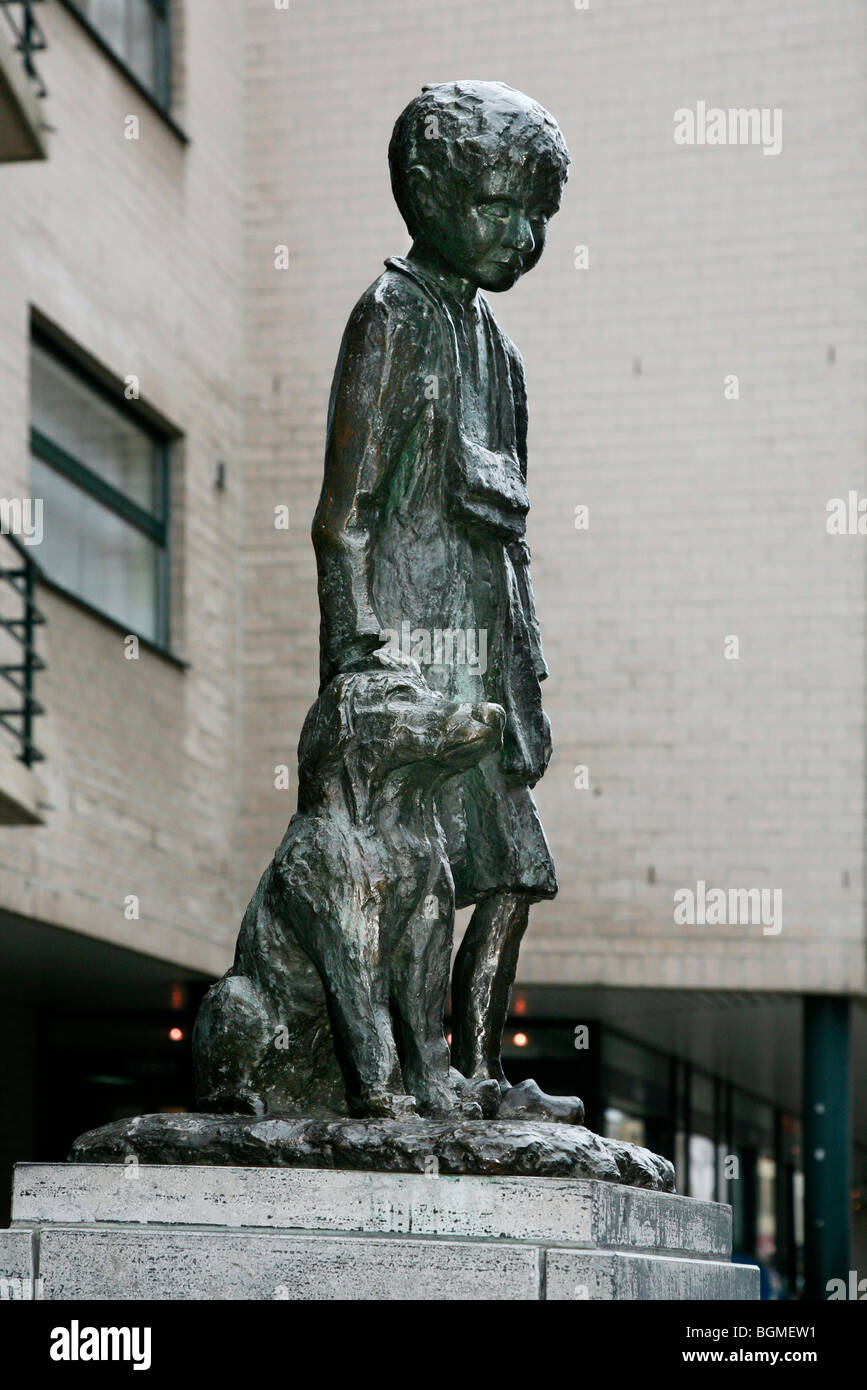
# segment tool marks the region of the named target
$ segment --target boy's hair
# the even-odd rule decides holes
[[[437,181],[453,178],[470,181],[493,167],[502,167],[514,162],[525,164],[529,152],[535,168],[549,179],[552,199],[556,205],[568,175],[569,153],[556,121],[540,104],[504,83],[466,80],[444,84],[427,84],[398,117],[389,145],[389,161],[394,198],[412,237],[419,233],[410,193],[408,174],[416,164],[429,168]]]

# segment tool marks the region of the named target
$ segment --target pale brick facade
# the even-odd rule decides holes
[[[3,216],[0,220],[0,348],[4,385],[0,438],[0,486],[6,496],[28,495],[28,337],[31,306],[118,379],[136,374],[143,399],[184,435],[172,458],[172,651],[188,663],[187,669],[143,648],[138,662],[124,659],[123,634],[46,588],[38,593],[47,621],[38,642],[47,666],[37,694],[47,711],[37,730],[46,761],[36,769],[47,790],[44,828],[15,827],[0,835],[0,905],[9,912],[66,927],[205,972],[221,971],[233,932],[234,856],[237,794],[237,626],[240,412],[237,385],[240,373],[242,25],[235,7],[183,6],[175,117],[191,138],[187,145],[127,81],[63,5],[51,1],[41,17],[50,46],[39,62],[49,91],[47,114],[54,128],[47,162],[3,167]],[[227,489],[220,493],[213,483],[215,460],[229,460]],[[140,920],[126,920],[123,903],[129,894],[140,898]],[[128,115],[140,118],[139,140],[123,137]],[[183,50],[196,54],[195,71],[184,78]]]
[[[519,967],[523,982],[828,991],[864,989],[864,551],[860,539],[825,534],[825,501],[863,483],[865,334],[864,13],[859,3],[726,5],[605,0],[582,12],[564,3],[317,4],[301,0],[282,12],[265,2],[248,6],[246,429],[242,897],[280,834],[295,792],[273,790],[273,766],[292,762],[293,744],[316,687],[317,617],[309,524],[319,490],[328,389],[345,318],[388,254],[403,254],[408,240],[391,199],[385,154],[393,118],[423,82],[459,76],[494,76],[533,94],[558,117],[574,157],[571,177],[540,268],[492,307],[525,356],[530,404],[531,541],[537,603],[551,676],[545,690],[556,754],[536,794],[561,877],[559,899],[536,908]],[[673,141],[675,110],[707,105],[782,108],[783,147],[776,158],[757,148],[682,148]],[[765,936],[759,926],[674,926],[673,893],[702,879],[710,886],[782,889],[783,932]],[[291,530],[274,532],[273,506],[290,504]],[[290,269],[274,270],[275,245],[289,245]],[[575,765],[588,765],[590,791],[573,788]],[[577,505],[590,506],[590,530],[574,529]],[[724,377],[739,376],[739,400],[724,399]],[[574,268],[574,247],[589,247],[589,269]],[[739,659],[724,658],[724,639],[739,637]]]
[[[827,535],[826,502],[865,485],[867,27],[861,0],[820,7],[805,0],[592,0],[585,10],[566,0],[293,0],[173,1],[171,120],[156,110],[60,0],[38,7],[50,48],[40,57],[52,130],[48,160],[0,166],[0,494],[28,496],[28,328],[34,311],[116,379],[138,376],[143,401],[178,433],[171,460],[171,652],[124,660],[123,630],[43,586],[38,735],[44,826],[0,826],[0,958],[7,966],[4,1050],[20,1049],[0,1158],[62,1156],[77,1109],[42,1143],[37,1058],[52,1027],[52,1066],[67,1038],[52,1009],[75,1003],[88,1083],[113,1084],[87,1053],[90,1012],[125,1009],[124,980],[143,1014],[217,974],[229,964],[240,914],[295,805],[295,744],[318,685],[318,610],[310,525],[321,482],[328,392],[342,332],[353,303],[409,240],[391,197],[385,151],[396,115],[425,82],[467,77],[501,79],[535,96],[557,116],[573,155],[572,175],[540,267],[492,308],[524,355],[530,406],[530,540],[556,753],[536,795],[560,875],[560,896],[535,908],[520,960],[517,1014],[556,1017],[566,1037],[527,1050],[530,1069],[547,1051],[572,1089],[572,1023],[583,1018],[657,1049],[656,1110],[645,1104],[650,1061],[630,1102],[597,1072],[595,1123],[644,1125],[634,1133],[677,1155],[685,1191],[720,1179],[722,1146],[735,1146],[754,1176],[773,1159],[777,1194],[800,1166],[801,995],[850,996],[855,1066],[865,1059],[865,537]],[[782,151],[676,144],[675,111],[697,105],[782,111]],[[782,890],[782,928],[675,925],[673,895],[702,881],[710,888]],[[775,1252],[795,1287],[793,1198]],[[748,1241],[757,1206],[731,1195]],[[745,1120],[751,1089],[772,1119]],[[27,987],[18,1000],[15,971],[29,949]],[[155,1107],[187,1095],[180,1084],[153,1096]],[[689,1106],[709,1089],[714,1097],[693,1125]],[[123,138],[128,116],[140,120],[138,141]],[[140,899],[139,921],[123,915],[130,894]],[[589,530],[575,529],[579,506],[590,507]]]

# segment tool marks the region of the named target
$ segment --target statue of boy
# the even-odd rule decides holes
[[[541,704],[540,682],[547,676],[532,595],[525,533],[527,412],[522,359],[478,291],[505,291],[538,262],[567,177],[569,154],[555,120],[537,102],[501,83],[463,81],[425,87],[397,119],[389,150],[392,189],[413,241],[406,259],[394,258],[352,311],[341,346],[330,401],[324,483],[313,527],[321,609],[321,681],[378,662],[384,647],[419,660],[428,683],[460,701],[499,703],[507,714],[502,748],[474,770],[449,781],[436,798],[459,906],[477,905],[455,962],[452,986],[453,1065],[471,1085],[493,1078],[501,1087],[500,1114],[581,1120],[580,1100],[545,1096],[532,1081],[511,1089],[500,1064],[501,1037],[531,902],[557,894],[556,872],[530,789],[544,773],[551,754],[550,726]]]

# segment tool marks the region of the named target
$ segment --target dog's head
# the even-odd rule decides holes
[[[327,685],[306,717],[299,744],[299,809],[315,798],[325,782],[338,775],[346,776],[363,801],[399,769],[411,769],[420,786],[433,787],[456,773],[472,767],[501,744],[505,715],[500,706],[488,703],[462,704],[428,687],[414,661],[409,663],[338,675]]]

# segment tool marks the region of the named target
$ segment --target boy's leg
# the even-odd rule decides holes
[[[471,1080],[493,1077],[501,1088],[500,1117],[583,1123],[585,1107],[577,1097],[548,1096],[530,1078],[512,1087],[504,1075],[501,1058],[501,1042],[516,972],[520,945],[528,923],[531,895],[518,892],[491,895],[476,906],[455,961],[452,985],[453,1062],[458,1071]]]
[[[528,923],[530,897],[521,893],[494,894],[477,904],[455,960],[452,983],[453,1061],[456,1069],[469,1079],[492,1077],[504,1089],[508,1087],[500,1059],[502,1031],[505,1025],[521,942]]]

